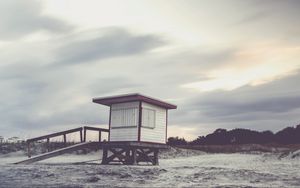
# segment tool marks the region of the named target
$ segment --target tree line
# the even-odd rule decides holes
[[[222,128],[217,129],[212,133],[205,136],[200,136],[196,139],[190,142],[187,141],[183,138],[176,137],[172,137],[168,138],[168,144],[171,145],[218,145],[241,144],[266,144],[270,143],[281,144],[300,144],[300,124],[295,127],[288,127],[281,130],[274,134],[272,131],[263,131],[261,132],[248,129],[235,129],[231,130],[221,129]]]

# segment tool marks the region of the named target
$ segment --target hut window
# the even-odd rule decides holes
[[[122,109],[118,109],[112,110],[111,115],[111,128],[121,128],[132,127],[136,127],[138,123],[138,108],[126,108]]]
[[[144,108],[142,109],[142,113],[143,119],[142,126],[148,128],[155,128],[155,114],[156,114],[155,110],[146,108]]]

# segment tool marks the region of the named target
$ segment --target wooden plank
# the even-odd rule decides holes
[[[47,153],[42,154],[31,158],[26,160],[20,161],[13,164],[30,164],[39,161],[54,157],[67,153],[82,149],[87,148],[95,148],[93,147],[100,148],[101,146],[102,145],[98,142],[90,142],[86,143],[81,143],[64,148]]]
[[[109,129],[100,128],[87,126],[84,126],[84,129],[88,130],[99,131],[105,132],[109,132]]]
[[[125,160],[125,164],[127,164],[127,165],[131,163],[130,149],[128,147],[125,153],[126,159]]]
[[[141,141],[141,133],[142,119],[142,103],[143,102],[139,101],[139,110],[138,125],[138,141]]]
[[[108,159],[107,161],[108,153],[108,148],[107,147],[103,147],[103,152],[102,156],[103,154],[102,159],[102,163],[100,164],[108,164]]]
[[[118,162],[120,162],[124,163],[124,161],[126,157],[126,156],[123,155],[123,153],[127,150],[122,148],[120,151],[118,151],[113,148],[109,148],[109,149],[113,154],[109,157],[107,158],[107,162],[109,163],[116,158],[118,158]]]
[[[87,137],[86,133],[86,129],[84,129],[84,135],[83,142],[86,142],[86,135]]]
[[[159,151],[160,150],[156,149],[154,151],[154,161],[153,165],[159,165],[158,155]]]
[[[76,132],[82,130],[82,127],[78,128],[68,130],[55,133],[42,136],[33,138],[27,140],[27,142],[32,142],[45,139],[59,136],[70,133]]]
[[[63,139],[65,145],[66,143],[66,134],[63,134]]]
[[[148,155],[150,154],[148,153],[144,153],[146,152],[142,149],[138,149],[140,150],[137,150],[138,156],[138,161],[145,162],[152,162],[150,163],[154,164],[154,161],[152,157]]]
[[[110,133],[111,127],[111,118],[112,112],[112,108],[110,105],[109,119],[109,128],[108,137],[108,141],[110,141],[110,137],[111,131]]]
[[[168,149],[169,147],[168,145],[164,144],[156,143],[146,142],[130,141],[114,141],[110,142],[103,142],[103,144],[108,146],[115,147],[128,147],[145,148],[151,148],[164,149]]]
[[[113,145],[109,142],[102,142],[102,145],[104,149],[103,154],[102,160],[102,164],[111,164],[115,162],[116,162],[129,165],[136,165],[140,162],[148,162],[152,164],[153,165],[158,165],[158,153],[160,148],[150,147],[138,147],[127,145],[133,143],[129,142],[122,142],[121,145]],[[108,157],[108,152],[109,150],[112,154]]]
[[[46,142],[47,146],[47,152],[50,152],[50,138],[47,138],[47,144]]]
[[[80,130],[80,142],[83,142],[83,139],[82,130]]]
[[[27,154],[30,159],[31,155],[31,151],[30,144],[32,143],[28,142],[27,143]]]
[[[137,153],[135,148],[132,148],[132,156],[131,163],[132,165],[136,165],[137,163]]]
[[[99,136],[98,134],[99,138],[99,142],[101,142],[101,131],[99,131]]]

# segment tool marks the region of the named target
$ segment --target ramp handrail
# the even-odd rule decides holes
[[[36,141],[43,140],[47,139],[47,149],[48,153],[50,151],[49,146],[50,138],[56,137],[59,136],[63,136],[64,143],[66,144],[66,135],[70,133],[79,132],[80,134],[80,142],[86,142],[86,134],[87,130],[96,131],[100,132],[99,133],[99,142],[101,142],[101,133],[104,132],[108,132],[109,134],[109,129],[100,128],[87,126],[83,126],[85,127],[81,127],[64,131],[54,133],[46,135],[33,138],[29,139],[26,140],[27,146],[27,152],[29,159],[31,156],[31,152],[30,147],[31,143],[35,142]],[[84,134],[82,134],[82,131],[84,131]]]
[[[84,135],[83,142],[86,142],[86,131],[89,130],[94,131],[98,131],[99,133],[99,142],[101,142],[101,132],[109,132],[109,129],[97,128],[95,127],[85,126],[83,127],[84,131]]]
[[[83,128],[81,127],[79,128],[77,128],[64,131],[54,133],[42,136],[29,139],[26,140],[26,142],[32,142],[46,139],[55,137],[68,134],[71,133],[78,132],[78,130],[81,134]],[[81,140],[82,142],[82,139]]]

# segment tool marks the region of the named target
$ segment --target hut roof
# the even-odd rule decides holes
[[[129,94],[113,96],[96,98],[93,98],[93,102],[96,103],[108,106],[110,106],[113,104],[126,102],[141,101],[145,102],[162,107],[168,109],[176,109],[177,107],[177,106],[154,98],[139,94],[140,93],[132,93],[134,94]]]

